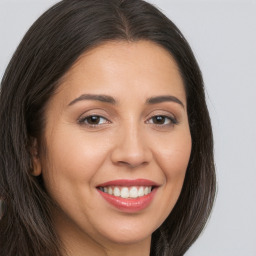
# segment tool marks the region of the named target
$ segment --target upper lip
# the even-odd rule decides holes
[[[155,182],[147,179],[120,179],[116,180],[108,181],[98,185],[97,187],[117,186],[158,186],[160,185]]]

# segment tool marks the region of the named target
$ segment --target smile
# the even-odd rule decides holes
[[[139,179],[135,180],[117,180],[104,183],[96,187],[101,196],[111,205],[115,207],[115,208],[124,212],[134,213],[146,209],[150,205],[154,198],[159,186],[155,183],[151,181],[143,179]]]
[[[142,197],[149,194],[152,190],[152,186],[137,186],[127,187],[113,186],[110,186],[106,187],[99,187],[99,188],[101,191],[110,195],[113,195],[117,197],[126,198],[135,198]]]

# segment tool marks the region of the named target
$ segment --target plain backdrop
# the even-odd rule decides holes
[[[207,99],[213,125],[215,144],[215,154],[218,184],[218,194],[213,212],[206,228],[200,237],[185,256],[256,256],[256,123],[256,0],[179,0],[175,1],[169,0],[150,0],[150,2],[159,7],[181,30],[189,42],[195,54],[203,73],[207,92]],[[24,34],[30,26],[40,14],[57,1],[53,0],[0,0],[0,78],[2,78],[5,69],[13,53]]]

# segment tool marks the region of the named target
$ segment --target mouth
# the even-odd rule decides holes
[[[133,186],[129,187],[123,186],[107,186],[105,187],[99,187],[99,190],[110,195],[112,195],[116,197],[120,197],[126,199],[133,199],[145,196],[152,192],[152,189],[155,187],[149,186]]]
[[[119,210],[126,212],[135,212],[140,211],[148,207],[152,201],[157,190],[158,186],[157,184],[151,181],[143,179],[139,179],[135,180],[117,180],[98,185],[97,189],[101,195],[109,204],[113,206]]]

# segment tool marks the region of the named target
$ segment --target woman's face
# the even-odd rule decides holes
[[[151,42],[140,41],[138,42],[108,42],[85,53],[64,76],[57,91],[50,100],[45,112],[46,124],[44,135],[46,147],[46,154],[35,161],[35,175],[42,173],[47,191],[60,208],[54,212],[54,221],[57,230],[64,241],[84,240],[93,245],[136,244],[146,241],[150,242],[152,232],[158,228],[171,212],[180,194],[191,151],[191,139],[186,108],[186,98],[183,82],[174,59],[161,47]]]

